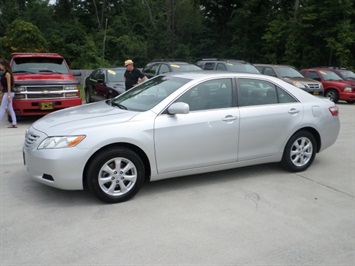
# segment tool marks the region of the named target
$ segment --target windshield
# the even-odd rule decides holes
[[[176,64],[172,64],[170,65],[171,67],[173,72],[185,72],[202,70],[201,68],[195,65],[191,64],[179,64],[181,65]]]
[[[108,82],[124,82],[124,74],[126,69],[108,69],[107,71],[108,75],[107,76]]]
[[[111,105],[124,109],[136,111],[146,111],[154,107],[168,96],[185,84],[189,81],[189,79],[172,77],[166,76],[158,76],[144,82],[138,86],[134,87],[128,91],[118,96],[110,101]]]
[[[320,73],[325,81],[340,80],[344,80],[340,77],[339,77],[336,73],[329,71],[320,71]]]
[[[257,68],[250,64],[244,63],[235,63],[237,64],[231,63],[227,63],[229,70],[230,71],[240,73],[247,73],[260,74],[259,70]]]
[[[279,76],[283,77],[284,78],[294,78],[298,77],[300,78],[304,78],[304,76],[299,72],[295,69],[291,67],[277,67],[276,70]]]
[[[51,72],[65,74],[69,74],[69,71],[67,66],[62,58],[54,58],[30,57],[28,58],[15,58],[12,63],[12,69],[13,73],[37,73],[42,72],[40,73]]]
[[[355,73],[349,70],[340,70],[339,72],[343,75],[344,79],[354,79],[355,81]]]

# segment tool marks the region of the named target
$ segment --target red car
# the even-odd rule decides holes
[[[351,104],[355,103],[355,82],[343,79],[334,72],[330,70],[322,68],[310,68],[308,69],[303,69],[300,71],[305,77],[313,79],[322,82],[324,89],[324,95],[332,101],[336,103],[340,100],[343,100]]]
[[[16,113],[17,117],[25,116],[44,115],[53,111],[83,104],[80,94],[79,81],[73,76],[80,76],[82,72],[70,70],[64,58],[60,55],[56,53],[13,53],[10,63],[14,76],[15,84],[14,88],[15,92],[15,96],[13,102],[13,106]]]

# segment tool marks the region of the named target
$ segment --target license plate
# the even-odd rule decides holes
[[[314,95],[318,95],[320,93],[318,91],[314,91],[313,93]]]
[[[40,103],[40,109],[43,110],[50,110],[54,109],[54,107],[53,102],[42,102],[44,103]]]

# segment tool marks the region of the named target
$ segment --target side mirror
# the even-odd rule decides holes
[[[173,103],[167,110],[169,114],[173,115],[178,114],[185,114],[189,113],[189,105],[187,103],[181,102],[175,102],[177,103]]]
[[[72,70],[73,77],[74,76],[81,76],[82,75],[81,71],[77,70]]]

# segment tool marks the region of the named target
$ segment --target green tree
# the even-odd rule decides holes
[[[15,52],[43,52],[47,51],[48,45],[46,40],[40,31],[36,26],[31,23],[20,20],[14,20],[8,27],[6,32],[6,36],[2,37],[1,40],[2,45],[3,45],[8,53]]]

